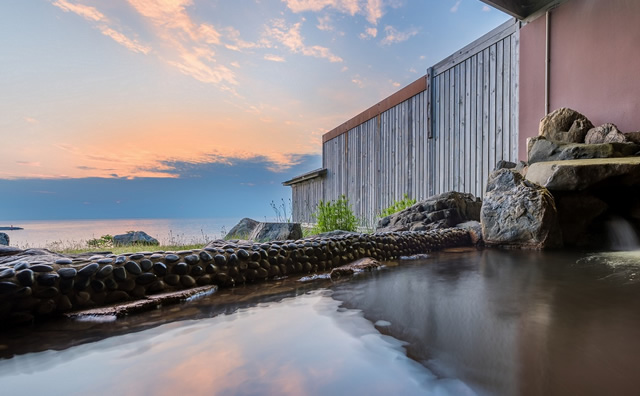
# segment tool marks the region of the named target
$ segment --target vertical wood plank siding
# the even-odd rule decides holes
[[[489,173],[500,160],[517,161],[517,142],[518,53],[519,31],[517,23],[505,24],[428,70],[434,74],[427,76],[427,89],[370,119],[323,143],[323,167],[327,169],[326,177],[306,181],[293,186],[294,221],[313,222],[312,215],[319,200],[334,200],[346,195],[363,226],[374,227],[378,213],[405,195],[420,200],[432,195],[454,190],[482,196]]]

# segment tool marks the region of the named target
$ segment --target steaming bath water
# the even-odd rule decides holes
[[[416,394],[457,395],[637,395],[637,369],[640,365],[640,284],[634,275],[639,263],[615,264],[617,258],[596,253],[473,251],[435,253],[423,260],[391,263],[380,271],[361,274],[348,281],[334,282],[321,278],[307,283],[291,279],[221,291],[185,304],[106,322],[61,320],[29,329],[0,333],[0,388],[3,394],[118,394],[323,395]]]

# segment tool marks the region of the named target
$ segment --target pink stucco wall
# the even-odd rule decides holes
[[[569,0],[551,12],[550,111],[563,107],[570,107],[584,114],[596,125],[613,121],[623,132],[640,131],[640,0]],[[544,115],[544,76],[545,20],[544,16],[523,27],[520,33],[520,86],[519,159],[526,159],[526,138],[537,135],[539,121]]]

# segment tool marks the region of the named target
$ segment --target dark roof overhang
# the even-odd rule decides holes
[[[283,182],[283,186],[289,186],[303,182],[309,180],[319,177],[323,176],[327,173],[327,169],[324,168],[320,168],[295,177],[287,181]]]
[[[565,0],[480,0],[483,2],[521,20],[527,19],[528,17],[552,7]]]

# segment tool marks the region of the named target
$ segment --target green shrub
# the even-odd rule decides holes
[[[399,201],[394,201],[392,205],[385,209],[380,213],[380,217],[385,217],[391,215],[409,207],[413,205],[417,202],[415,199],[409,198],[408,194],[405,193],[403,199]]]
[[[113,236],[106,234],[108,235],[104,235],[99,238],[91,239],[86,242],[88,247],[91,248],[100,248],[100,249],[113,247]]]
[[[347,198],[343,195],[336,201],[331,201],[325,202],[321,200],[318,205],[317,209],[313,216],[316,221],[316,225],[312,232],[316,234],[336,230],[353,231],[357,231],[359,221],[353,212]]]

